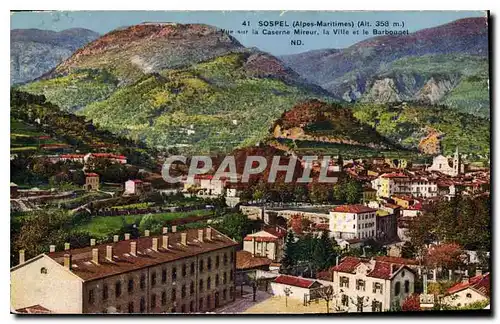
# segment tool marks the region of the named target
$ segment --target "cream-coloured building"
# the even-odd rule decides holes
[[[389,310],[396,304],[402,305],[405,298],[414,292],[414,285],[416,276],[413,270],[405,265],[353,257],[346,257],[336,266],[331,269],[334,289],[336,298],[335,303],[338,308],[351,312],[380,312]]]
[[[96,173],[85,173],[85,182],[84,189],[90,191],[95,191],[99,190],[99,175]]]
[[[428,198],[437,196],[438,192],[438,186],[436,180],[425,177],[416,177],[402,173],[386,173],[373,180],[372,181],[372,188],[377,190],[377,196],[379,197],[388,198],[394,195],[411,195],[418,197]]]
[[[91,246],[83,248],[57,251],[51,245],[51,252],[42,254],[24,262],[24,251],[20,251],[20,264],[11,269],[11,307],[13,311],[38,305],[54,313],[104,313],[108,312],[129,313],[186,313],[210,311],[234,300],[235,247],[238,243],[209,227],[204,229],[192,229],[182,232],[166,233],[160,236],[151,236],[146,232],[144,237],[133,239],[127,234],[121,242],[115,235],[114,243],[95,245],[95,240],[91,240]]]
[[[278,226],[274,227],[269,227],[265,229],[255,233],[250,234],[245,237],[243,241],[243,250],[249,252],[254,256],[264,256],[276,262],[280,261],[283,255],[284,241],[286,234],[286,230]]]
[[[312,290],[319,288],[323,285],[316,280],[286,275],[279,275],[275,280],[271,282],[271,287],[273,295],[278,296],[285,297],[288,293],[288,298],[299,299],[297,300],[303,301],[310,295]]]
[[[464,278],[462,282],[458,283],[447,290],[446,295],[442,298],[441,303],[450,306],[462,307],[472,303],[489,300],[490,298],[490,273],[483,274],[479,272],[473,278]]]
[[[372,208],[362,205],[341,205],[334,208],[330,211],[330,215],[329,229],[335,238],[352,239],[356,238],[363,239],[374,238],[376,235],[376,215],[377,209]]]

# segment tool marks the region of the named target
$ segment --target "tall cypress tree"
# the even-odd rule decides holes
[[[283,257],[281,261],[280,273],[290,274],[297,263],[296,247],[295,238],[293,231],[289,230],[286,237]]]

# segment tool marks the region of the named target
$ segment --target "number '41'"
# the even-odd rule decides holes
[[[243,21],[242,24],[244,26],[250,26],[250,22],[248,21]]]

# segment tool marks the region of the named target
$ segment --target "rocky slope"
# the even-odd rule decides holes
[[[348,108],[344,108],[337,104],[329,104],[316,100],[310,100],[296,105],[289,111],[284,112],[280,118],[276,121],[271,129],[273,136],[278,139],[287,139],[303,141],[314,141],[318,142],[364,146],[377,149],[383,149],[394,148],[394,145],[379,134],[370,126],[357,120],[353,115],[352,110]]]
[[[87,29],[76,28],[57,32],[45,30],[33,29],[17,29],[11,30],[11,50],[10,54],[11,74],[11,84],[21,83],[35,79],[54,68],[60,63],[66,59],[76,50],[91,41],[99,37],[99,34]]]
[[[489,116],[488,77],[488,31],[486,18],[467,18],[437,27],[421,30],[406,36],[385,36],[368,39],[345,49],[337,49],[314,51],[280,57],[285,63],[309,81],[321,86],[336,96],[348,101],[384,102],[417,101],[434,104],[445,103],[458,110],[483,116]]]

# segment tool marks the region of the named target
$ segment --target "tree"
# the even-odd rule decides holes
[[[332,240],[330,239],[327,231],[323,231],[319,237],[314,245],[314,248],[312,256],[316,271],[327,269],[333,265],[334,265],[336,256],[334,246]]]
[[[290,229],[287,233],[285,241],[284,253],[283,257],[281,261],[280,273],[288,274],[291,273],[292,268],[296,265],[296,248],[295,237],[293,233]]]
[[[309,199],[314,203],[319,204],[324,203],[329,201],[331,197],[330,196],[329,187],[328,185],[324,183],[312,182],[310,185],[309,195]]]
[[[401,307],[402,311],[419,311],[421,310],[420,305],[420,298],[418,294],[412,294],[405,299]]]
[[[240,213],[230,213],[225,215],[218,221],[213,223],[214,228],[237,241],[242,241],[244,236],[246,236],[251,230],[251,224],[246,216]]]
[[[323,288],[319,289],[318,288],[318,293],[321,299],[323,299],[326,303],[327,313],[329,313],[330,307],[330,302],[333,300],[334,296],[334,291],[332,286],[328,285]]]
[[[347,203],[350,204],[358,203],[361,200],[362,196],[362,186],[359,182],[352,179],[348,180],[345,186],[345,198]]]
[[[464,265],[465,259],[464,251],[462,249],[459,244],[451,243],[441,244],[432,246],[429,249],[427,254],[425,260],[426,265],[436,268],[455,269],[459,267]]]
[[[287,306],[288,297],[292,294],[293,294],[293,290],[292,292],[291,288],[287,287],[285,289],[284,287],[285,298],[286,308]]]
[[[418,253],[417,249],[414,247],[412,243],[408,241],[409,242],[405,242],[401,249],[401,256],[404,258],[412,259],[417,257],[417,253]]]

